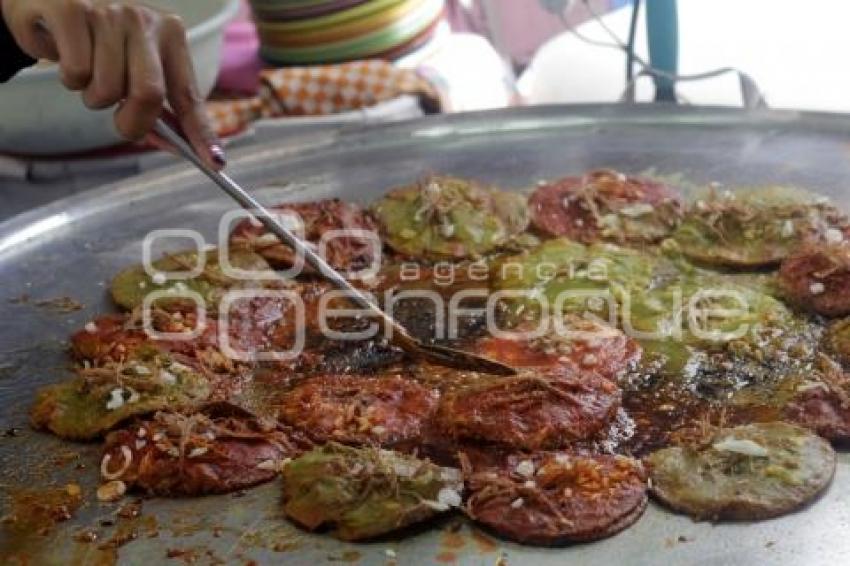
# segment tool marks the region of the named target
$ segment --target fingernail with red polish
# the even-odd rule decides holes
[[[210,151],[213,161],[218,165],[222,167],[226,166],[226,160],[224,152],[220,145],[215,144],[215,145],[210,146]]]

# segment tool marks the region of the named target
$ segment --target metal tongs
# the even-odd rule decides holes
[[[387,337],[390,343],[399,348],[415,359],[423,360],[442,366],[503,376],[516,375],[516,369],[491,359],[451,348],[424,343],[414,337],[401,325],[385,312],[375,303],[357,289],[302,240],[279,222],[272,213],[226,174],[214,170],[198,157],[188,143],[174,129],[161,120],[157,120],[154,130],[157,134],[172,145],[182,157],[194,165],[230,196],[246,209],[268,230],[289,246],[322,276],[340,290],[345,291],[349,299],[361,308],[370,312],[384,323],[383,329],[391,329]]]

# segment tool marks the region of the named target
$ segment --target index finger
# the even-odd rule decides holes
[[[220,142],[210,126],[204,99],[199,92],[184,28],[180,19],[173,16],[167,16],[163,22],[162,51],[162,61],[167,90],[167,97],[170,105],[179,120],[180,127],[196,153],[215,169],[219,169],[225,165],[224,156]]]
[[[66,3],[56,11],[52,11],[44,15],[44,24],[52,38],[59,56],[59,62],[62,83],[70,90],[82,90],[87,87],[91,80],[92,74],[92,35],[88,19],[88,2],[79,0]]]

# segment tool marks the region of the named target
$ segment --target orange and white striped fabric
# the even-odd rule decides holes
[[[440,96],[432,84],[412,70],[398,68],[388,62],[380,60],[367,60],[335,65],[270,69],[262,72],[260,95],[255,98],[230,101],[213,101],[208,104],[208,109],[217,131],[221,136],[231,135],[240,131],[256,119],[283,116],[327,115],[369,107],[405,94],[417,95],[422,98],[425,105],[435,109],[440,107]]]

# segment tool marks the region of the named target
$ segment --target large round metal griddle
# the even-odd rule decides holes
[[[265,200],[314,199],[331,195],[368,203],[388,188],[434,170],[473,177],[508,187],[527,188],[539,179],[603,167],[676,176],[698,184],[716,181],[736,185],[775,184],[803,186],[831,196],[850,210],[850,117],[770,112],[755,114],[709,109],[580,106],[533,108],[436,118],[368,129],[327,133],[253,147],[231,155],[231,173],[248,187],[278,186],[257,192]],[[12,488],[78,481],[91,496],[97,476],[98,446],[66,443],[28,430],[26,412],[36,387],[65,378],[65,338],[95,314],[111,310],[104,286],[118,269],[140,261],[142,237],[157,228],[196,228],[215,244],[218,219],[234,206],[196,172],[176,166],[59,202],[0,224],[0,269],[3,299],[0,303],[0,431],[13,426],[24,428],[21,437],[0,437],[0,485]],[[152,564],[164,561],[168,550],[192,550],[202,564],[217,558],[229,563],[321,564],[333,559],[381,565],[393,549],[399,564],[459,563],[493,565],[502,552],[508,564],[846,564],[850,555],[850,455],[842,453],[834,484],[819,502],[795,514],[767,522],[713,525],[695,522],[652,505],[635,527],[602,542],[555,549],[524,547],[508,543],[483,541],[460,519],[451,519],[401,538],[356,545],[298,531],[281,518],[277,482],[250,491],[242,497],[225,496],[186,500],[148,500],[144,504],[145,521],[137,525],[138,539],[119,549],[121,564]],[[30,554],[34,562],[87,563],[103,556],[95,544],[74,542],[71,535],[114,515],[114,506],[98,504],[90,496],[88,504],[47,538],[35,536],[14,540],[0,529],[0,556],[16,549]],[[87,306],[83,311],[63,315],[33,306],[33,300],[69,295]],[[30,303],[7,302],[25,292],[32,296]],[[154,516],[158,535],[149,538]],[[108,537],[115,529],[99,528]]]

